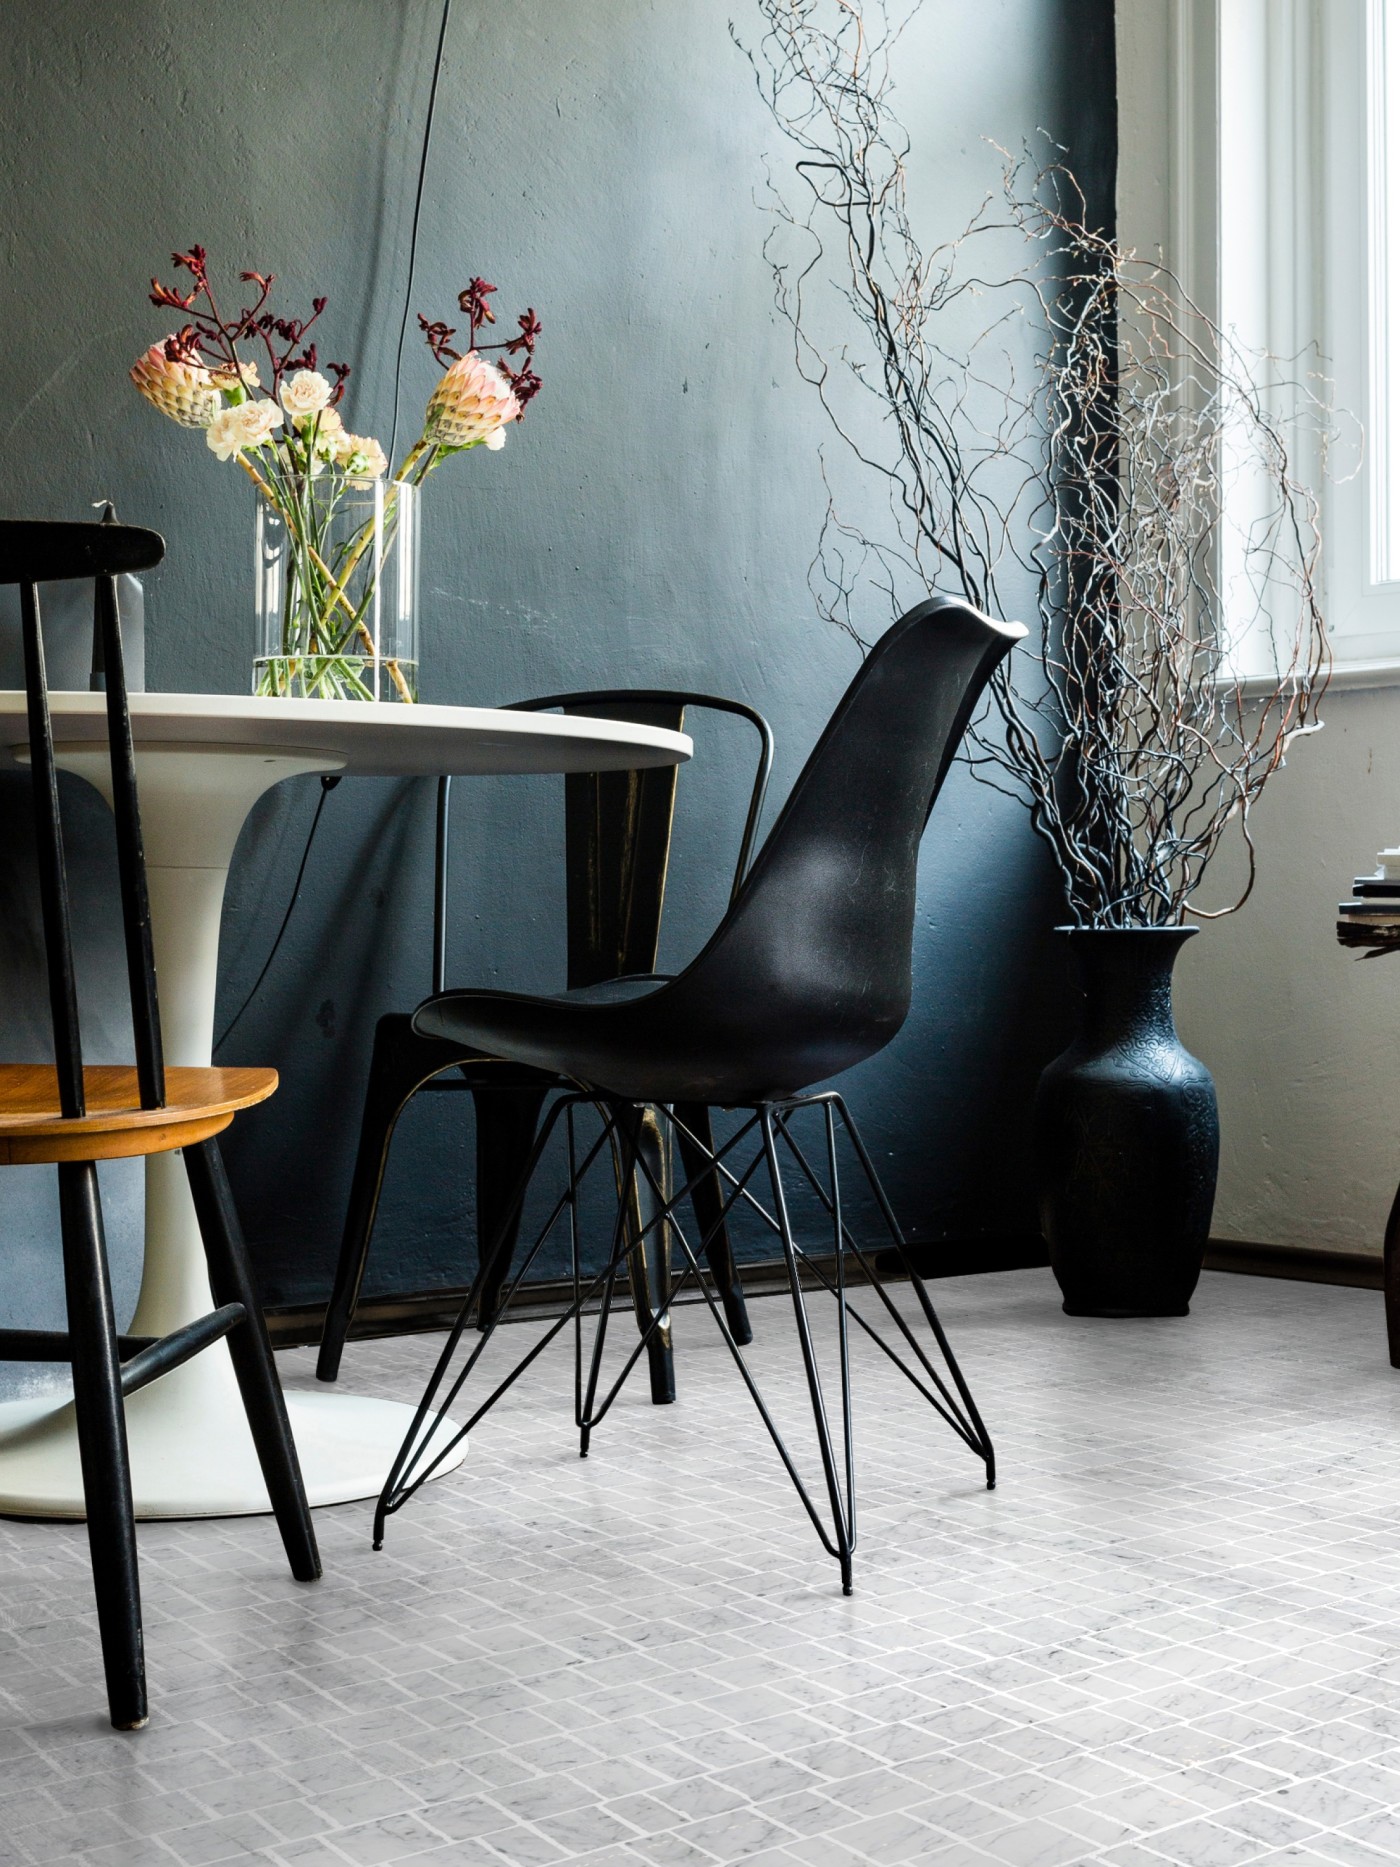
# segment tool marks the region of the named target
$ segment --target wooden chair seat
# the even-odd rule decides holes
[[[269,1098],[278,1086],[278,1073],[272,1068],[166,1067],[166,1104],[156,1109],[141,1109],[136,1069],[123,1066],[86,1066],[83,1071],[87,1115],[75,1118],[61,1115],[56,1070],[48,1065],[0,1064],[0,1166],[114,1159],[170,1152],[203,1141],[227,1128],[236,1112]]]

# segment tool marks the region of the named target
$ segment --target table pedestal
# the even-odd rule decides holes
[[[228,868],[240,829],[257,797],[287,776],[338,771],[345,761],[334,753],[244,747],[145,745],[137,753],[165,1054],[171,1064],[200,1065],[211,1061],[220,918]],[[136,1515],[143,1518],[238,1515],[271,1510],[225,1344],[221,1342],[132,1397],[125,1405]],[[413,1416],[412,1406],[328,1391],[287,1394],[287,1405],[312,1506],[377,1496]],[[181,1159],[172,1153],[147,1159],[145,1255],[133,1335],[162,1335],[213,1308],[198,1229]],[[72,1404],[50,1398],[0,1403],[0,1514],[81,1518],[83,1497]],[[58,745],[58,762],[111,795],[105,747]],[[465,1441],[440,1470],[453,1469],[465,1455]]]

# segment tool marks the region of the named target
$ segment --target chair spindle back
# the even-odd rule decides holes
[[[94,578],[94,636],[103,669],[123,926],[141,1107],[163,1107],[165,1082],[149,905],[116,582],[117,576],[154,567],[165,553],[158,533],[105,521],[92,523],[0,520],[0,584],[19,585],[38,870],[53,1040],[61,1112],[72,1118],[85,1114],[82,1047],[72,946],[71,919],[39,591],[41,583]]]

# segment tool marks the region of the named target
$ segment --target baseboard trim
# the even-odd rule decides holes
[[[1212,1240],[1205,1259],[1206,1269],[1248,1275],[1379,1290],[1383,1288],[1383,1263],[1379,1254],[1320,1248],[1290,1247],[1232,1240]]]
[[[1231,1240],[1213,1240],[1207,1252],[1204,1268],[1220,1272],[1381,1290],[1383,1265],[1378,1255],[1323,1249],[1286,1247]],[[910,1247],[916,1269],[926,1280],[1048,1266],[1048,1253],[1039,1237],[952,1240]],[[362,1300],[350,1334],[355,1340],[446,1330],[455,1322],[467,1289],[457,1286]],[[320,1342],[327,1305],[320,1303],[273,1305],[265,1313],[274,1347],[306,1346]],[[510,1320],[526,1320],[563,1307],[573,1294],[570,1281],[560,1278],[531,1284]],[[756,1296],[780,1293],[787,1285],[782,1260],[742,1264],[739,1275],[747,1293]],[[898,1277],[901,1267],[891,1252],[876,1257],[881,1274]],[[813,1260],[826,1273],[833,1268],[831,1259]],[[686,1293],[680,1303],[704,1301],[697,1293]]]
[[[957,1239],[910,1247],[916,1270],[925,1279],[1003,1271],[1048,1264],[1045,1248],[1039,1238]],[[388,1297],[368,1297],[359,1304],[349,1337],[358,1340],[451,1328],[467,1294],[466,1286],[455,1286]],[[303,1346],[318,1343],[324,1326],[326,1303],[271,1305],[265,1314],[274,1347]],[[525,1320],[565,1306],[572,1297],[572,1283],[564,1278],[530,1283],[522,1293],[521,1306],[508,1313],[507,1320]],[[788,1288],[782,1259],[746,1263],[740,1266],[740,1278],[747,1295],[760,1296],[777,1293]],[[894,1253],[879,1253],[876,1261],[881,1274],[895,1278],[902,1273]],[[834,1259],[815,1255],[811,1262],[827,1275],[834,1273]],[[679,1304],[704,1302],[698,1291],[683,1293]],[[848,1258],[848,1280],[863,1281]]]

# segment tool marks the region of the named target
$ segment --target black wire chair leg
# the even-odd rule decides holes
[[[834,1119],[829,1102],[823,1109],[833,1227],[833,1252],[836,1269],[836,1293],[843,1432],[843,1447],[846,1484],[847,1525],[851,1550],[855,1550],[857,1538],[854,1440],[850,1379],[849,1340],[849,1311],[846,1298],[846,1227],[843,1221]]]
[[[926,1320],[936,1340],[975,1433],[979,1450],[986,1466],[986,1485],[989,1490],[996,1488],[996,1462],[993,1444],[922,1279],[916,1271],[903,1234],[854,1121],[839,1094],[833,1094],[831,1099],[849,1138],[905,1272],[915,1292]],[[871,1265],[867,1272],[878,1281],[878,1273]]]
[[[824,1476],[826,1481],[844,1595],[853,1592],[852,1570],[854,1505],[853,1468],[849,1458],[852,1439],[847,1338],[843,1329],[840,1336],[841,1383],[843,1418],[843,1440],[848,1452],[845,1497],[840,1487],[817,1363],[801,1285],[801,1279],[776,1147],[772,1114],[766,1107],[762,1112],[763,1146],[790,1284],[797,1332],[807,1379]]]
[[[956,1393],[943,1379],[919,1341],[910,1324],[890,1297],[879,1269],[839,1217],[837,1221],[847,1250],[852,1254],[889,1319],[911,1351],[921,1373],[914,1370],[847,1296],[845,1307],[850,1318],[909,1381],[936,1412],[985,1464],[990,1450],[990,1440],[974,1409],[969,1419]],[[836,1215],[832,1199],[792,1133],[788,1118],[797,1107],[835,1103],[834,1093],[827,1092],[803,1103],[793,1103],[775,1112],[777,1129],[807,1182],[827,1211]],[[930,1323],[951,1380],[960,1376],[935,1314]],[[838,1289],[819,1264],[805,1258],[807,1271],[831,1295],[838,1296]],[[928,1321],[932,1307],[923,1291],[920,1299]],[[834,1147],[834,1133],[828,1137],[829,1150]]]
[[[689,1243],[678,1216],[680,1205],[689,1195],[689,1185],[663,1198],[661,1187],[653,1182],[651,1189],[657,1206],[651,1226],[670,1225],[685,1261],[679,1277],[672,1284],[673,1302],[693,1279],[716,1319],[727,1344],[737,1353],[737,1348],[722,1311],[715,1301],[712,1290],[706,1286],[697,1255],[704,1250],[704,1240],[694,1249]],[[635,1365],[664,1319],[663,1315],[656,1314],[641,1334],[601,1402],[594,1402],[589,1411],[590,1426],[596,1427],[606,1415],[622,1390]],[[730,1194],[721,1209],[720,1220],[727,1219],[728,1211],[764,1159],[761,1149],[737,1185],[739,1190]],[[649,1180],[651,1171],[644,1157],[638,1156],[638,1165]],[[657,1112],[666,1119],[672,1131],[676,1128],[675,1118],[663,1109]],[[753,1114],[742,1132],[745,1136],[757,1124],[758,1116]],[[720,1157],[714,1157],[707,1170],[712,1172]]]
[[[671,1289],[671,1243],[669,1226],[663,1214],[668,1202],[669,1166],[666,1147],[654,1112],[642,1105],[622,1104],[614,1112],[620,1134],[627,1134],[634,1161],[631,1172],[619,1181],[619,1195],[625,1203],[628,1231],[627,1268],[637,1328],[646,1338],[651,1400],[654,1405],[673,1404],[676,1393],[670,1317]]]
[[[76,1417],[90,1550],[110,1717],[116,1730],[139,1730],[148,1720],[139,1578],[128,1450],[120,1384],[120,1368],[96,1170],[92,1163],[62,1163],[58,1168],[64,1269]]]
[[[322,1568],[295,1445],[263,1315],[217,1140],[210,1139],[182,1150],[186,1172],[204,1246],[215,1302],[242,1304],[247,1318],[226,1338],[248,1423],[293,1577],[302,1582],[319,1579]]]
[[[588,1457],[592,1431],[596,1422],[595,1409],[604,1348],[619,1269],[632,1262],[632,1254],[641,1247],[636,1202],[636,1183],[642,1167],[638,1122],[629,1118],[635,1113],[629,1105],[610,1105],[606,1116],[612,1147],[614,1171],[618,1194],[613,1233],[590,1361],[588,1378],[577,1420],[580,1436],[580,1458]],[[577,1183],[570,1186],[571,1205],[576,1212]]]
[[[841,1564],[843,1590],[850,1593],[854,1530],[853,1468],[847,1467],[848,1518],[843,1519],[839,1497],[834,1490],[834,1459],[825,1461],[835,1536],[828,1529],[807,1488],[735,1338],[679,1222],[673,1228],[690,1273],[694,1278],[785,1470],[823,1548]],[[724,1168],[723,1159],[772,1111],[760,1104],[743,1127],[710,1157],[709,1168],[722,1174],[731,1186],[722,1214],[740,1200],[753,1200],[746,1187],[758,1167],[776,1159],[770,1147],[760,1146],[749,1166],[737,1177]],[[815,1412],[820,1440],[826,1424],[817,1383]],[[673,1111],[662,1107],[659,1112],[675,1131],[679,1127]],[[800,1320],[806,1322],[799,1282],[796,1288],[796,1305]],[[773,1228],[781,1233],[778,1221],[765,1214]],[[849,1382],[843,1378],[843,1395],[849,1394]],[[830,1451],[830,1437],[825,1434],[826,1451]],[[679,1197],[688,1196],[688,1186]],[[810,1335],[804,1343],[810,1349]]]
[[[518,1239],[522,1208],[514,1196],[521,1171],[530,1158],[547,1089],[508,1089],[472,1090],[476,1122],[477,1225],[479,1264],[490,1260],[489,1269],[480,1279],[475,1321],[478,1330],[488,1330],[498,1314],[502,1289],[508,1278]]]
[[[562,1113],[572,1110],[580,1098],[561,1095],[549,1111],[519,1177],[500,1235],[492,1244],[460,1306],[377,1500],[372,1537],[374,1549],[382,1549],[386,1518],[400,1509],[432,1474],[449,1448],[439,1451],[416,1478],[414,1471],[456,1396],[484,1352],[508,1303],[568,1199],[562,1199],[541,1233],[498,1310],[480,1331],[480,1338],[461,1372],[438,1407],[434,1406],[477,1303],[481,1284],[493,1272],[496,1256],[506,1246],[506,1226],[517,1221],[532,1178]],[[604,1145],[607,1130],[587,1159]],[[431,1414],[435,1422],[425,1435],[423,1429]],[[461,1429],[452,1445],[467,1431]]]
[[[679,1148],[685,1177],[691,1184],[691,1202],[695,1212],[700,1238],[707,1240],[704,1252],[732,1334],[739,1345],[748,1345],[754,1338],[726,1224],[721,1215],[725,1207],[718,1172],[709,1164],[715,1149],[709,1108],[701,1104],[679,1104],[675,1110]]]
[[[414,1032],[407,1014],[388,1014],[380,1019],[376,1027],[357,1152],[338,1263],[323,1330],[316,1372],[318,1380],[332,1382],[337,1379],[344,1346],[359,1298],[391,1142],[399,1116],[418,1088],[462,1057],[461,1048]]]

